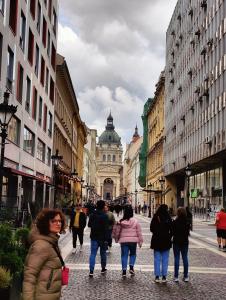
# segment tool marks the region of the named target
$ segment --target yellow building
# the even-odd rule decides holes
[[[165,189],[165,181],[163,169],[163,153],[164,131],[164,87],[165,77],[164,72],[162,72],[156,85],[155,95],[149,107],[148,116],[148,141],[147,164],[147,184],[151,191],[148,196],[149,197],[148,201],[152,211],[153,213],[160,204],[165,203],[164,193]]]
[[[67,64],[63,56],[57,54],[56,90],[54,128],[54,137],[53,148],[54,154],[57,148],[60,154],[63,158],[58,168],[57,177],[57,193],[58,205],[63,205],[68,204],[72,200],[75,202],[81,198],[81,192],[83,168],[83,159],[84,145],[86,142],[86,128],[80,117],[79,108]],[[75,176],[72,176],[73,172]]]

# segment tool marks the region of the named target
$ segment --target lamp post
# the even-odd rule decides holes
[[[82,176],[80,181],[81,185],[81,205],[82,203],[83,199],[82,201],[83,193],[84,192],[82,192],[84,180]]]
[[[149,206],[148,211],[148,217],[151,218],[151,193],[152,185],[150,182],[147,187],[148,202],[149,203],[148,208]]]
[[[71,175],[73,182],[75,181],[73,180],[77,178],[78,174],[76,170],[75,171],[75,168],[73,172],[71,172]],[[72,198],[73,204],[75,204],[74,201],[74,197],[72,193]],[[76,181],[77,181],[78,180],[76,180]]]
[[[17,110],[17,106],[11,105],[8,104],[9,97],[10,93],[6,91],[5,93],[4,91],[4,99],[3,103],[0,104],[0,120],[1,134],[0,132],[1,140],[1,151],[0,170],[0,206],[2,202],[2,195],[3,179],[4,161],[5,147],[6,141],[5,143],[8,134],[7,133],[9,123],[12,118],[16,112]]]
[[[190,192],[189,193],[190,186],[190,182],[189,177],[191,176],[192,172],[192,170],[190,165],[188,162],[187,168],[186,166],[185,171],[187,179],[187,205],[190,210],[190,200],[189,202],[190,198],[189,200]]]
[[[159,180],[159,181],[161,188],[161,204],[163,204],[162,201],[163,203],[162,199],[163,201],[163,189],[165,181],[165,178],[164,177],[160,177]]]
[[[53,175],[54,191],[54,208],[56,208],[56,204],[57,200],[56,195],[57,197],[57,183],[56,181],[57,169],[61,160],[63,159],[63,156],[59,156],[59,151],[57,148],[56,151],[55,155],[52,155],[51,158],[53,162],[53,166],[54,170]]]
[[[135,189],[135,213],[137,213],[137,193],[138,193],[137,189]]]

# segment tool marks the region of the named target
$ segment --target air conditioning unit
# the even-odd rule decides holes
[[[205,144],[210,145],[212,144],[212,140],[210,136],[206,136],[208,137],[205,137],[204,142]]]

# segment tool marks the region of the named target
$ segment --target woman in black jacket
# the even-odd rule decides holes
[[[190,223],[188,218],[187,217],[186,209],[180,206],[177,210],[177,216],[172,225],[173,236],[173,240],[174,262],[174,281],[177,282],[179,281],[178,277],[179,273],[180,253],[181,253],[183,262],[184,270],[184,281],[187,282],[189,281],[188,274],[188,248],[189,242],[188,238],[190,229]]]
[[[158,209],[152,219],[150,226],[150,231],[152,232],[151,247],[154,251],[154,266],[155,282],[160,282],[159,276],[162,276],[162,282],[166,282],[166,278],[168,270],[169,251],[171,247],[171,229],[172,222],[170,216],[168,212],[168,206],[162,203]],[[161,270],[159,269],[161,265]]]

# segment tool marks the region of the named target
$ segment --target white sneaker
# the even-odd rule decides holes
[[[174,280],[174,282],[179,282],[179,278],[177,277],[175,277]]]
[[[73,248],[72,253],[73,254],[77,253],[76,252],[76,248]]]
[[[189,278],[187,277],[186,276],[183,280],[185,281],[183,282],[189,282]]]
[[[82,244],[81,246],[80,244],[80,252],[82,252],[83,248]]]

